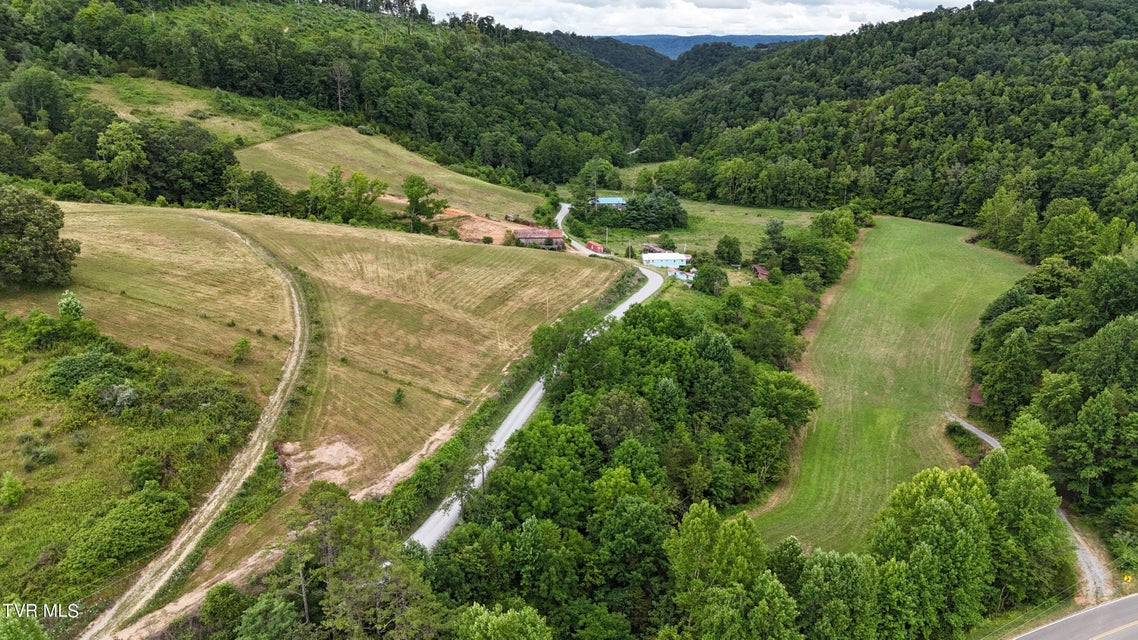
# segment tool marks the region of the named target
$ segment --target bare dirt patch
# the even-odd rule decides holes
[[[390,471],[377,482],[353,493],[351,497],[357,501],[368,498],[382,496],[390,492],[396,484],[410,476],[420,461],[428,457],[451,438],[458,431],[457,420],[445,425],[431,436],[420,449]]]
[[[342,438],[334,438],[332,441],[312,449],[300,451],[300,443],[286,443],[282,449],[282,455],[285,447],[299,452],[290,456],[285,454],[285,464],[288,471],[285,480],[286,489],[296,486],[305,487],[316,479],[343,485],[347,483],[355,471],[364,461],[363,456]]]

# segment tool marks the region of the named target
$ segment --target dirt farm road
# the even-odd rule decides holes
[[[1111,598],[1114,594],[1112,576],[1110,572],[1071,523],[1061,506],[1058,510],[1059,518],[1066,524],[1076,545],[1077,564],[1080,576],[1081,597],[1085,604],[1094,604]],[[953,413],[947,413],[948,420],[959,422],[964,428],[978,437],[993,449],[1003,448],[999,440]]]
[[[272,268],[288,293],[294,327],[294,337],[277,387],[269,398],[246,445],[233,459],[229,468],[205,501],[184,524],[172,542],[142,570],[134,584],[97,618],[80,636],[80,640],[99,640],[120,636],[115,634],[126,622],[139,613],[183,563],[259,462],[271,439],[286,402],[296,384],[307,348],[309,319],[304,297],[295,278],[276,257],[242,233],[218,221],[188,214],[171,214],[181,215],[218,227],[237,237]]]

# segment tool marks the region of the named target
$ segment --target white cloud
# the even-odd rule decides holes
[[[743,9],[750,8],[752,4],[751,0],[690,0],[692,5],[698,8],[705,9]]]
[[[498,23],[543,32],[558,30],[586,35],[621,35],[667,33],[686,35],[699,34],[839,34],[848,32],[867,22],[877,23],[903,19],[941,6],[960,7],[969,4],[969,0],[556,0],[552,2],[521,2],[511,0],[427,0],[428,7],[441,19],[449,13],[461,14],[468,11],[482,15],[493,15]]]

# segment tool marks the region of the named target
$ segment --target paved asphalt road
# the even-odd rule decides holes
[[[1017,640],[1138,640],[1138,593],[1081,612],[1030,632],[1017,638]]]
[[[484,450],[486,461],[477,471],[473,483],[474,490],[480,488],[487,473],[495,466],[498,455],[502,452],[508,439],[527,422],[536,410],[545,393],[541,380],[533,384],[495,432]],[[461,502],[457,495],[451,495],[409,538],[430,550],[457,525],[461,514]],[[607,319],[619,319],[634,304],[645,301],[663,285],[664,281],[660,274],[641,267],[641,271],[648,278],[645,285],[608,314]],[[569,206],[563,204],[557,219],[558,227],[568,212]],[[573,241],[575,248],[590,254],[594,253]]]

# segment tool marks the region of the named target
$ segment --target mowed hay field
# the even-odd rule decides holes
[[[595,296],[614,280],[621,268],[613,262],[520,248],[478,245],[409,234],[273,217],[213,214],[247,233],[287,263],[305,270],[316,290],[325,331],[326,362],[306,426],[301,449],[313,453],[297,462],[298,468],[310,468],[320,477],[342,482],[353,490],[370,485],[423,446],[430,436],[473,410],[478,400],[493,392],[506,364],[527,352],[531,333],[538,325]],[[393,400],[398,387],[406,394],[402,405]]]
[[[700,250],[714,251],[721,236],[730,235],[739,238],[745,261],[748,265],[754,249],[765,236],[765,227],[771,218],[782,219],[787,226],[807,226],[815,213],[803,210],[758,208],[681,199],[681,203],[688,214],[689,226],[685,229],[668,230],[667,234],[677,243],[677,250],[689,253]],[[629,242],[639,251],[643,242],[654,242],[660,237],[660,233],[648,233],[631,229],[610,229],[608,235],[608,245],[614,253],[620,254],[620,249]],[[593,228],[587,239],[605,243],[606,236],[604,227]],[[603,191],[603,195],[631,197],[632,192]]]
[[[335,126],[326,128],[288,135],[237,151],[236,156],[246,170],[263,170],[289,189],[295,190],[308,188],[310,172],[325,176],[333,165],[339,165],[346,173],[357,172],[389,183],[388,194],[402,198],[401,184],[408,175],[421,175],[431,185],[439,189],[438,197],[447,198],[450,207],[478,214],[499,216],[512,214],[530,217],[535,207],[545,201],[541,197],[493,184],[449,170],[398,145],[383,136],[366,136],[346,127]]]
[[[262,402],[276,385],[293,333],[287,288],[271,267],[236,235],[205,220],[196,219],[194,211],[88,204],[60,203],[65,212],[65,226],[60,235],[81,241],[70,287],[81,299],[87,316],[95,321],[101,331],[133,346],[149,345],[152,349],[170,351],[210,366],[233,371],[251,381],[250,390]],[[0,310],[24,316],[34,308],[55,315],[62,288],[30,293],[0,293]],[[228,363],[234,343],[244,336],[253,344],[249,361],[238,365]]]
[[[894,486],[929,466],[955,467],[956,457],[942,433],[946,409],[961,411],[966,397],[969,340],[985,307],[1029,269],[1010,256],[964,243],[971,230],[898,218],[878,218],[878,227],[867,232],[857,250],[854,266],[832,292],[833,298],[820,316],[801,368],[820,393],[821,406],[804,442],[788,483],[775,491],[770,508],[761,509],[756,519],[765,540],[771,543],[793,534],[811,546],[842,551],[862,549],[874,516],[883,507]]]

